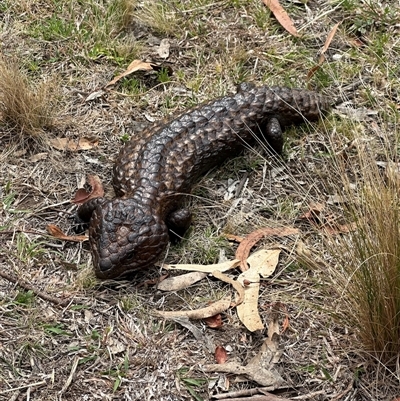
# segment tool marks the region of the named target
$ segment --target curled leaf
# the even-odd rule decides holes
[[[218,328],[222,327],[223,324],[221,314],[217,314],[204,319],[204,321],[208,327],[213,328]]]
[[[91,188],[90,192],[83,188],[79,188],[75,194],[74,199],[70,202],[77,204],[82,204],[86,202],[91,199],[104,196],[104,189],[102,183],[100,179],[97,175],[88,175],[87,180]]]
[[[242,241],[237,249],[236,253],[235,258],[240,260],[240,268],[242,272],[248,270],[247,262],[246,261],[250,253],[252,247],[260,240],[264,237],[269,236],[285,236],[297,234],[299,233],[299,230],[294,228],[289,227],[277,228],[270,228],[266,227],[256,230],[251,233]]]
[[[88,237],[83,235],[76,235],[70,236],[65,234],[58,226],[50,224],[46,227],[49,234],[56,238],[60,240],[66,241],[79,242],[83,242],[88,240]]]
[[[227,352],[223,346],[217,346],[215,350],[215,354],[214,354],[217,364],[224,364],[226,361],[228,357]]]
[[[122,78],[133,73],[133,72],[141,70],[147,71],[149,70],[153,70],[153,67],[151,63],[145,62],[141,60],[133,60],[129,65],[125,71],[117,76],[112,80],[105,85],[105,88],[114,85]]]

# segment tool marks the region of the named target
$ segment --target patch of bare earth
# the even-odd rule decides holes
[[[352,329],[332,318],[330,311],[338,299],[327,296],[325,271],[308,269],[298,256],[300,246],[314,251],[326,263],[335,263],[323,250],[320,231],[303,218],[311,203],[324,203],[329,211],[340,216],[341,206],[335,197],[339,180],[330,162],[332,155],[344,153],[350,165],[357,140],[368,142],[379,161],[389,148],[396,154],[398,96],[398,27],[372,6],[370,14],[365,1],[281,1],[303,36],[295,39],[282,28],[260,1],[190,1],[186,7],[174,2],[114,2],[125,9],[120,25],[98,41],[92,40],[111,3],[92,0],[82,9],[81,1],[31,1],[0,4],[0,53],[17,60],[33,82],[57,82],[57,108],[50,128],[43,126],[41,142],[32,141],[9,123],[0,124],[0,400],[209,400],[236,391],[250,399],[268,400],[265,391],[286,399],[315,400],[391,400],[399,395],[399,372],[378,363],[363,351]],[[223,326],[212,330],[202,321],[192,321],[191,329],[156,316],[155,310],[179,310],[203,307],[233,291],[228,285],[210,277],[180,292],[161,292],[153,285],[164,272],[159,267],[137,273],[128,281],[99,281],[94,277],[88,243],[60,242],[47,233],[48,224],[58,225],[66,234],[73,234],[76,206],[69,202],[88,174],[97,174],[105,185],[107,198],[114,196],[110,181],[114,157],[128,136],[139,135],[144,126],[201,102],[234,91],[237,83],[244,81],[316,89],[339,100],[341,106],[320,122],[288,129],[283,158],[270,157],[260,146],[210,172],[195,187],[188,201],[194,215],[194,223],[182,244],[170,246],[163,260],[169,263],[214,263],[234,256],[237,245],[222,234],[245,235],[260,227],[296,227],[302,230],[298,237],[265,239],[256,246],[284,247],[276,273],[261,283],[259,310],[265,328],[274,318],[274,305],[285,305],[278,319],[281,329],[279,345],[283,353],[275,367],[285,381],[278,386],[250,393],[258,384],[237,375],[206,372],[205,366],[214,363],[214,348],[220,345],[228,350],[228,360],[246,364],[258,353],[268,331],[247,332],[232,308],[222,314]],[[136,58],[164,65],[174,73],[165,79],[156,73],[142,71],[125,78],[106,92],[100,89]],[[307,73],[318,63],[318,54],[334,24],[343,21],[326,54],[326,61],[307,82]],[[71,142],[87,141],[88,150],[57,149],[51,145],[53,138],[69,138]],[[169,49],[167,56],[160,49],[162,39],[168,39]],[[392,14],[399,16],[399,5],[390,4]],[[382,2],[382,11],[390,3]]]

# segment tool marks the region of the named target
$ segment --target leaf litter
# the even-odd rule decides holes
[[[140,284],[154,282],[155,272],[140,272],[140,281],[96,282],[93,276],[88,248],[79,244],[48,244],[29,257],[15,251],[24,239],[34,248],[37,236],[28,232],[30,228],[56,224],[65,232],[71,227],[68,218],[75,210],[62,204],[71,197],[84,171],[96,170],[106,183],[110,181],[111,157],[121,144],[121,136],[131,130],[132,120],[144,121],[143,112],[155,121],[175,110],[185,110],[188,98],[177,96],[181,87],[174,85],[161,91],[151,89],[141,96],[147,110],[112,90],[94,91],[93,99],[107,95],[108,104],[85,102],[74,91],[83,87],[102,88],[112,75],[114,66],[99,60],[87,66],[82,62],[83,48],[70,49],[68,40],[45,42],[46,46],[36,47],[37,40],[25,43],[27,38],[13,28],[27,24],[25,16],[22,25],[6,7],[3,13],[12,23],[4,36],[2,51],[7,56],[23,49],[22,58],[34,56],[43,61],[48,57],[41,48],[61,56],[44,67],[39,61],[40,75],[62,70],[62,92],[74,120],[67,123],[77,137],[99,137],[99,146],[87,150],[97,156],[98,164],[93,165],[81,151],[55,152],[59,161],[54,164],[49,158],[35,161],[34,165],[24,157],[31,154],[28,148],[8,156],[8,139],[2,139],[4,160],[3,169],[1,228],[6,226],[11,235],[2,231],[0,263],[3,271],[11,272],[44,293],[59,294],[62,288],[74,303],[62,307],[34,296],[32,304],[21,304],[21,297],[31,293],[5,279],[1,283],[2,344],[0,348],[0,381],[8,389],[0,392],[4,399],[52,399],[68,385],[61,398],[68,400],[81,398],[132,399],[188,400],[190,396],[176,374],[177,367],[188,366],[190,375],[196,371],[204,377],[201,367],[212,359],[216,346],[208,347],[208,354],[203,352],[203,338],[197,341],[194,332],[204,332],[217,344],[231,344],[234,349],[228,363],[240,359],[246,367],[247,356],[259,348],[257,341],[261,333],[249,334],[237,321],[234,311],[223,312],[224,328],[216,330],[204,330],[203,322],[192,322],[188,331],[152,315],[149,311],[160,308],[192,306],[191,301],[218,286],[215,280],[193,287],[183,296],[174,297],[174,293],[159,293],[147,285],[138,289]],[[287,48],[293,54],[322,47],[320,38],[333,23],[343,19],[343,14],[332,8],[332,20],[324,10],[325,3],[317,1],[306,5],[315,18],[307,24],[307,41],[303,43],[283,34],[275,35],[276,23],[259,30],[255,21],[254,4],[247,3],[237,9],[224,2],[213,2],[209,9],[202,9],[201,32],[220,16],[212,36],[202,35],[180,38],[179,48],[170,50],[169,58],[179,71],[185,73],[184,84],[191,84],[191,101],[200,102],[230,90],[237,83],[238,49],[246,51],[245,65],[240,73],[252,74],[241,78],[276,85],[289,78],[291,85],[303,85],[306,72],[300,61],[286,63]],[[304,304],[288,304],[288,314],[295,311],[296,317],[283,341],[291,343],[280,363],[280,371],[292,389],[287,392],[305,399],[350,398],[369,399],[379,391],[379,399],[392,399],[398,391],[390,393],[393,377],[388,376],[384,386],[379,386],[364,359],[345,351],[354,349],[353,339],[340,327],[327,325],[326,317],[317,308],[327,300],[321,301],[313,279],[305,272],[300,278],[289,270],[270,286],[261,281],[260,298],[271,302],[284,296],[294,299],[299,295]],[[307,150],[319,149],[321,130],[308,129],[308,134],[296,143],[288,163],[294,178],[312,187],[318,182],[319,160]],[[360,75],[365,87],[360,89],[372,92],[377,105],[388,97],[387,88],[394,84],[380,74],[380,67],[374,58],[374,82],[386,82],[383,88],[368,82],[364,72]],[[218,197],[218,187],[226,181],[215,171],[205,182],[204,189],[210,199],[215,195],[216,210],[226,211],[223,198]],[[274,197],[256,193],[261,186],[257,176],[252,175],[248,188],[255,193],[248,200],[257,207],[261,195],[277,216]],[[235,228],[241,225],[239,214],[246,213],[246,226],[260,226],[259,215],[252,218],[245,208],[236,210],[241,212],[227,219]],[[284,182],[279,183],[272,177],[269,183],[273,196],[294,195],[294,190]],[[354,46],[354,32],[346,36],[349,24],[345,20],[338,52]],[[201,230],[203,218],[209,223],[205,204],[192,199]],[[63,330],[50,335],[39,328],[41,324],[64,323]],[[326,357],[320,346],[322,334],[337,354]],[[262,394],[266,387],[256,387],[250,383],[240,386],[242,392]],[[361,108],[368,105],[364,91],[353,96]],[[172,246],[167,261],[192,260],[190,256],[176,256]],[[208,393],[205,385],[200,396],[204,399],[213,398],[222,387]],[[394,26],[387,23],[388,38],[384,49],[390,49]],[[284,61],[283,68],[267,56],[272,46],[274,54]],[[305,240],[308,250],[319,243],[308,232]],[[341,82],[326,85],[325,91],[342,91]],[[27,216],[16,209],[33,204],[36,208]],[[309,16],[295,3],[301,14],[295,24]],[[363,372],[354,383],[354,365]],[[359,45],[370,39],[367,32],[360,36]],[[263,303],[260,312],[264,321],[269,320]],[[73,271],[63,268],[67,262],[79,267]],[[216,58],[218,61],[218,86],[214,79]],[[11,209],[7,206],[13,192],[17,194]],[[362,58],[365,71],[369,70],[369,60]],[[122,341],[127,353],[117,351],[124,347],[114,346]],[[221,374],[220,381],[229,384],[226,374]],[[307,166],[307,174],[300,174],[303,163]],[[64,57],[64,46],[71,58]],[[23,348],[28,337],[30,348]],[[328,381],[320,367],[331,377]],[[155,53],[145,47],[143,53]],[[341,68],[340,63],[335,61],[334,67]],[[140,34],[146,35],[147,25]],[[80,361],[75,369],[77,354]],[[47,357],[39,355],[44,349]],[[207,63],[200,63],[203,55]]]

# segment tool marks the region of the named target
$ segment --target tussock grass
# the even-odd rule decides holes
[[[329,252],[333,255],[336,263],[328,269],[333,289],[337,292],[338,299],[336,314],[351,328],[355,328],[363,349],[388,366],[395,366],[400,354],[400,208],[398,171],[393,163],[387,162],[386,173],[378,166],[370,153],[365,149],[359,149],[360,175],[355,181],[347,178],[342,164],[340,173],[343,180],[343,196],[347,202],[345,207],[350,221],[354,226],[354,230],[342,236],[328,238],[327,244]]]
[[[311,265],[322,277],[321,294],[325,295],[324,311],[331,315],[338,324],[355,334],[354,350],[371,356],[388,368],[395,368],[400,356],[400,186],[398,166],[395,155],[390,154],[389,146],[377,150],[376,144],[360,136],[352,140],[355,149],[344,152],[332,153],[330,164],[331,176],[323,183],[328,194],[333,190],[340,201],[335,212],[337,218],[339,208],[350,232],[340,234],[335,222],[322,236],[322,249],[305,263]],[[385,161],[377,161],[377,151],[381,156]],[[343,143],[339,146],[344,148]]]
[[[13,128],[15,132],[29,137],[38,139],[45,128],[52,126],[55,115],[55,108],[54,85],[50,82],[45,82],[35,85],[22,71],[16,63],[0,60],[0,119]]]

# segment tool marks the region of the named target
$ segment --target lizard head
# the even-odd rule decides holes
[[[89,236],[96,276],[100,278],[116,278],[134,270],[152,266],[156,262],[168,243],[168,230],[164,222],[156,217],[156,213],[151,213],[149,208],[134,199],[115,199],[105,202],[94,209],[90,223]]]

